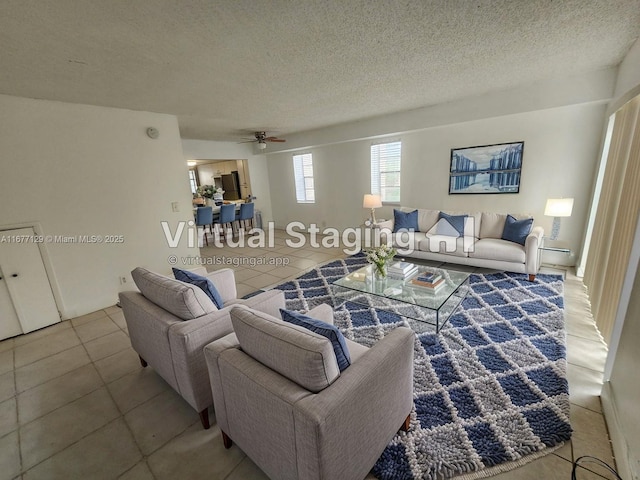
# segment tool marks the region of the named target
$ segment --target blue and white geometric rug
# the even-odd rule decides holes
[[[523,274],[498,273],[494,274],[472,274],[469,279],[469,291],[440,333],[417,333],[414,354],[414,409],[411,415],[411,427],[408,432],[398,432],[371,472],[380,480],[421,479],[444,479],[462,475],[466,478],[479,478],[514,468],[558,447],[571,436],[563,311],[563,282],[559,275],[538,275],[533,283]],[[367,264],[362,254],[320,266],[296,279],[275,287],[285,292],[287,309],[306,311],[321,303],[334,305],[336,324],[349,339],[370,346],[406,320],[394,312],[376,310],[349,302],[336,306],[330,288],[331,282]]]

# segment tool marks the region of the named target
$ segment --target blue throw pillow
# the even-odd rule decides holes
[[[213,302],[218,309],[223,309],[224,303],[218,291],[211,280],[205,277],[183,269],[172,268],[175,279],[183,282],[192,284],[202,289]]]
[[[393,233],[397,233],[399,231],[419,231],[418,224],[418,209],[411,212],[405,212],[395,209],[394,210],[394,224]]]
[[[343,334],[333,325],[327,323],[296,312],[283,309],[280,309],[281,316],[284,321],[303,327],[313,332],[321,335],[327,338],[332,344],[339,368],[341,372],[351,365],[350,355]]]
[[[465,219],[469,216],[467,215],[450,215],[443,212],[439,212],[439,220],[444,219],[458,232],[459,236],[464,236]]]
[[[533,218],[529,218],[522,220],[517,220],[509,214],[507,216],[501,239],[524,245],[524,247],[526,239],[532,229]]]

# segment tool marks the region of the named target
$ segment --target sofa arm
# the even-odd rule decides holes
[[[525,265],[526,273],[530,275],[536,275],[540,267],[540,260],[539,249],[542,244],[542,238],[544,234],[544,229],[539,226],[535,226],[525,240]]]
[[[332,478],[364,478],[403,423],[413,406],[413,358],[415,335],[410,328],[398,327],[377,343],[341,374],[333,384],[317,394],[300,399],[295,405],[294,414],[296,429],[296,442],[299,455],[298,467],[301,478],[309,479]],[[316,452],[322,452],[322,458],[317,458]]]
[[[212,404],[211,388],[208,381],[208,374],[203,352],[204,346],[216,340],[233,332],[229,311],[229,307],[191,320],[177,323],[171,326],[168,332],[172,360],[179,392],[191,406],[199,412]]]
[[[394,224],[394,220],[390,219],[382,222],[376,223],[375,227],[381,229],[388,229],[392,231],[393,231]]]

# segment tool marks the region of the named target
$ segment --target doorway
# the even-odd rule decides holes
[[[230,201],[245,199],[252,195],[248,164],[248,159],[232,159],[222,160],[202,159],[188,160],[189,170],[189,178],[192,194],[196,195],[197,188],[206,185],[210,185],[224,189],[223,199]]]

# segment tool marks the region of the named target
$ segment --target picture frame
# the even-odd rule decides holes
[[[449,194],[490,194],[519,193],[520,188],[521,172],[524,148],[524,141],[513,142],[451,149],[449,189]]]

